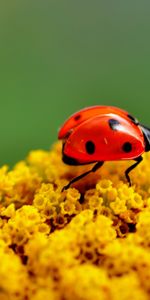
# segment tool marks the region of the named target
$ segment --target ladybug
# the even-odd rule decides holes
[[[129,167],[125,172],[126,179],[131,187],[131,181],[129,175],[130,171],[134,169],[142,160],[142,154],[150,150],[150,129],[142,124],[135,118],[126,111],[116,107],[110,106],[93,106],[81,110],[72,115],[63,125],[60,129],[58,134],[58,138],[63,140],[62,157],[63,162],[69,165],[76,165],[95,164],[90,170],[71,180],[63,189],[64,190],[68,189],[70,185],[92,172],[94,172],[102,166],[105,161],[126,160],[135,160],[134,164]]]

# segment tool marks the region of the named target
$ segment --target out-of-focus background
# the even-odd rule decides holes
[[[142,122],[150,125],[150,0],[128,0],[124,1],[116,0],[40,0],[6,0],[0,2],[0,129],[0,165],[7,163],[11,165],[25,157],[30,149],[49,149],[50,145],[57,139],[57,132],[59,127],[68,116],[77,110],[90,105],[100,104],[120,106],[139,118]]]

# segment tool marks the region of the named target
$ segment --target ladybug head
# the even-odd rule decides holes
[[[150,151],[150,128],[147,127],[141,124],[140,123],[140,127],[143,133],[145,141],[145,149],[146,153],[148,151]]]

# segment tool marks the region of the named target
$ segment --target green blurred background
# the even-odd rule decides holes
[[[57,138],[57,132],[60,125],[70,114],[83,107],[98,104],[109,104],[124,108],[137,117],[143,122],[150,125],[150,4],[150,0],[117,0],[104,1],[98,0],[24,0],[2,0],[0,4],[0,108],[1,112],[0,123],[1,146],[0,151],[0,164],[7,163],[11,165],[25,157],[30,149],[48,149]]]

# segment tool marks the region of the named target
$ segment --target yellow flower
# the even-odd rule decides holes
[[[111,285],[111,299],[114,300],[126,300],[130,299],[135,300],[148,300],[148,296],[144,290],[142,288],[140,282],[137,277],[135,272],[132,271],[132,272],[121,277],[116,277],[112,278],[110,285]]]
[[[3,206],[0,213],[2,217],[6,217],[9,218],[14,217],[15,213],[15,207],[14,203],[12,203],[7,207],[6,208],[4,207]]]
[[[62,279],[60,287],[61,293],[63,298],[67,300],[85,299],[89,300],[93,299],[102,300],[107,300],[111,299],[110,296],[110,281],[105,271],[97,268],[96,266],[88,264],[84,265],[76,266],[71,269],[68,270],[64,270],[64,275]]]
[[[18,162],[11,171],[4,165],[0,170],[0,299],[20,300],[24,299],[33,300],[43,300],[43,298],[55,300],[89,300],[93,299],[102,300],[129,300],[133,299],[148,300],[150,292],[150,167],[150,153],[143,154],[143,162],[130,174],[133,185],[129,187],[123,172],[132,163],[128,161],[108,162],[97,172],[86,177],[73,185],[67,190],[62,192],[62,188],[73,178],[88,170],[90,166],[68,166],[63,163],[61,156],[62,145],[59,141],[48,151],[39,150],[31,151],[25,161]]]

